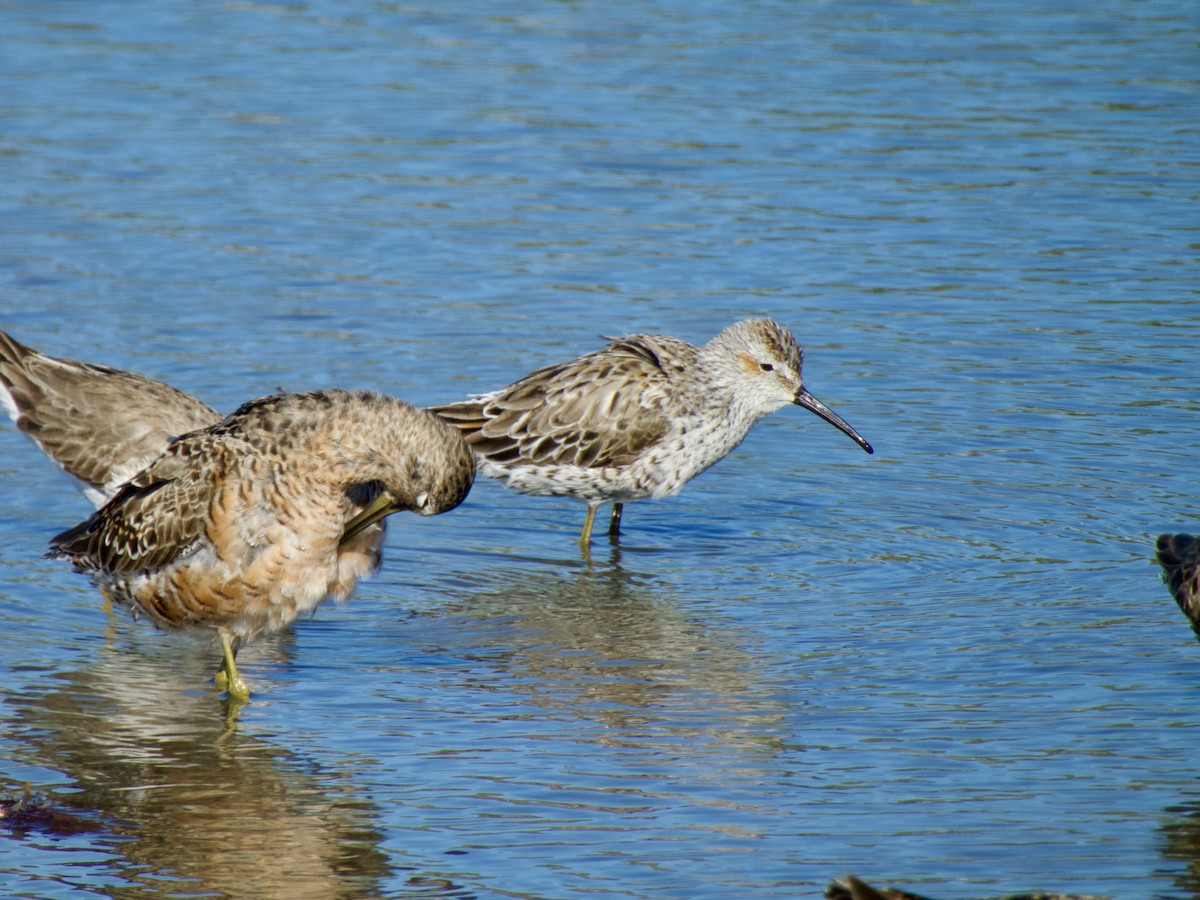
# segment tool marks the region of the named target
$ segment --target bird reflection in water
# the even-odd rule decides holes
[[[1172,873],[1170,877],[1181,896],[1200,897],[1200,785],[1196,785],[1184,799],[1164,811],[1160,838],[1157,842],[1161,849],[1161,854],[1168,865],[1163,867],[1163,871]]]
[[[613,547],[609,565],[585,565],[565,571],[559,563],[516,559],[519,568],[482,571],[476,588],[446,599],[438,608],[437,616],[459,617],[451,638],[489,645],[467,651],[483,655],[494,674],[468,687],[487,692],[528,693],[527,701],[542,709],[595,719],[606,727],[589,735],[609,745],[684,741],[688,754],[702,759],[708,750],[725,752],[736,747],[771,752],[780,746],[789,709],[774,693],[762,659],[728,629],[714,627],[703,614],[690,615],[687,601],[651,579],[625,569],[621,549]],[[804,653],[797,653],[789,661],[803,666]]]
[[[47,690],[28,690],[7,700],[9,745],[19,762],[62,773],[72,784],[54,793],[58,813],[101,824],[90,845],[110,857],[98,866],[127,885],[152,889],[156,896],[183,890],[190,896],[321,898],[383,896],[385,884],[403,876],[380,847],[379,813],[342,772],[326,771],[280,747],[248,735],[213,713],[211,694],[194,690],[193,672],[167,673],[159,660],[144,660],[126,650],[106,648],[97,663],[83,670],[55,675]],[[411,878],[413,885],[430,883],[431,873]]]

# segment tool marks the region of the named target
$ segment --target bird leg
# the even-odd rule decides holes
[[[586,552],[590,544],[591,536],[597,505],[589,504],[582,532],[579,541],[580,546]]]
[[[231,699],[245,700],[250,696],[250,692],[245,682],[238,673],[235,662],[235,651],[230,636],[225,630],[221,628],[220,633],[223,652],[223,662],[214,677],[217,688],[228,693]]]
[[[608,531],[611,542],[616,543],[619,535],[621,518],[622,516],[623,504],[619,502],[614,502]]]

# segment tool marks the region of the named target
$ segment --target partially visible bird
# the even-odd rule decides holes
[[[48,356],[28,347],[0,331],[0,400],[19,429],[31,437],[51,459],[78,481],[88,499],[97,507],[109,500],[124,483],[161,453],[169,439],[221,421],[221,415],[199,400],[158,381],[128,371]]]
[[[220,633],[225,659],[219,678],[234,695],[247,691],[233,664],[237,646],[261,632],[279,629],[327,596],[344,600],[358,579],[379,565],[384,531],[380,517],[407,507],[426,515],[452,508],[465,496],[473,478],[473,461],[458,435],[434,416],[387,397],[342,391],[266,398],[247,404],[225,420],[208,405],[161,382],[128,371],[45,355],[0,332],[0,398],[18,428],[77,481],[100,512],[55,539],[50,555],[66,557],[92,575],[104,591],[163,626],[208,625]],[[361,448],[360,472],[350,463],[335,469],[331,462],[354,446]],[[389,483],[371,474],[390,460]],[[305,534],[321,538],[310,547]],[[332,550],[328,533],[336,531]]]
[[[403,509],[430,516],[460,505],[475,477],[472,456],[459,434],[430,413],[381,394],[332,390],[270,396],[247,403],[218,424],[172,439],[148,466],[118,488],[113,498],[86,520],[52,539],[49,557],[70,559],[76,569],[88,573],[104,593],[165,628],[208,627],[219,633],[224,659],[217,684],[239,698],[250,693],[236,671],[235,656],[240,643],[283,628],[327,598],[343,601],[359,580],[380,566],[386,516]]]
[[[1189,620],[1196,635],[1200,639],[1200,541],[1188,534],[1162,534],[1157,538],[1156,557],[1162,568],[1163,579],[1180,609]]]
[[[825,893],[826,900],[933,900],[923,895],[919,895],[895,888],[877,889],[851,875],[842,880],[831,882],[827,887]],[[1058,892],[1033,891],[990,898],[988,900],[1103,900],[1103,898],[1087,895],[1064,894]]]
[[[611,339],[607,347],[567,362],[542,368],[504,388],[464,401],[430,408],[461,431],[478,458],[480,471],[525,494],[576,498],[589,506],[579,542],[586,551],[597,509],[604,502],[614,503],[609,534],[617,538],[623,503],[677,494],[688,481],[733,451],[761,417],[793,403],[810,410],[854,439],[869,454],[874,450],[853,428],[806,390],[801,377],[802,351],[788,328],[766,319],[746,319],[727,327],[702,347],[666,335],[640,334]]]

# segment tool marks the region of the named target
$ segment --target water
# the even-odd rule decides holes
[[[49,537],[88,512],[84,500],[11,426],[0,429],[0,661],[5,669],[0,778],[10,796],[27,780],[88,827],[68,834],[34,830],[0,840],[0,887],[16,897],[814,897],[845,872],[947,898],[1049,888],[1158,900],[1200,896],[1200,781],[1194,773],[1198,645],[1149,563],[1158,531],[1196,529],[1197,190],[1200,26],[1191,0],[1033,4],[865,2],[664,3],[0,4],[0,326],[39,349],[159,376],[224,410],[276,388],[376,387],[420,403],[445,402],[599,346],[601,336],[649,329],[701,341],[746,314],[789,322],[806,346],[806,384],[877,447],[873,458],[802,410],[782,410],[676,499],[628,506],[621,549],[598,542],[588,565],[574,546],[584,509],[479,483],[462,509],[432,520],[394,517],[384,570],[348,603],[242,653],[255,696],[234,722],[211,686],[214,650],[131,622],[62,564],[40,559]]]

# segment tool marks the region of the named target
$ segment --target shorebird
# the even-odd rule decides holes
[[[895,888],[876,889],[851,875],[841,880],[830,883],[826,888],[825,895],[826,900],[932,900],[924,895],[919,895]],[[1103,900],[1103,898],[1090,895],[1065,894],[1057,892],[1033,891],[990,898],[990,900]]]
[[[249,402],[224,419],[177,436],[162,436],[162,424],[217,415],[204,405],[168,387],[133,374],[45,357],[8,339],[0,342],[0,392],[20,428],[104,502],[91,517],[53,538],[48,557],[69,559],[76,569],[89,574],[104,594],[165,628],[215,628],[222,645],[223,661],[217,676],[218,687],[241,699],[250,693],[236,670],[235,657],[241,643],[283,628],[327,598],[342,602],[380,564],[386,516],[404,509],[428,516],[454,509],[466,497],[474,478],[474,458],[459,434],[433,414],[382,394],[337,390],[275,395]],[[95,442],[100,461],[88,460],[86,434],[100,422],[102,408],[113,409],[124,429]],[[121,384],[142,392],[121,409],[115,390]],[[121,483],[111,484],[117,474],[145,460],[151,459]],[[164,398],[173,406],[155,419],[154,396]],[[72,424],[71,388],[79,388],[78,421]]]
[[[1200,639],[1200,541],[1187,534],[1162,534],[1157,538],[1156,557],[1163,570],[1163,579],[1180,609],[1189,620],[1196,635]]]
[[[588,504],[579,544],[587,551],[598,506],[611,501],[610,539],[618,536],[623,503],[677,494],[688,481],[733,451],[758,420],[788,404],[803,406],[848,435],[870,454],[873,447],[847,423],[806,390],[801,379],[802,350],[788,329],[767,319],[747,319],[729,326],[702,347],[665,335],[639,334],[610,339],[607,347],[567,362],[542,368],[497,391],[430,409],[461,430],[477,458],[481,472],[524,494],[572,497]]]

